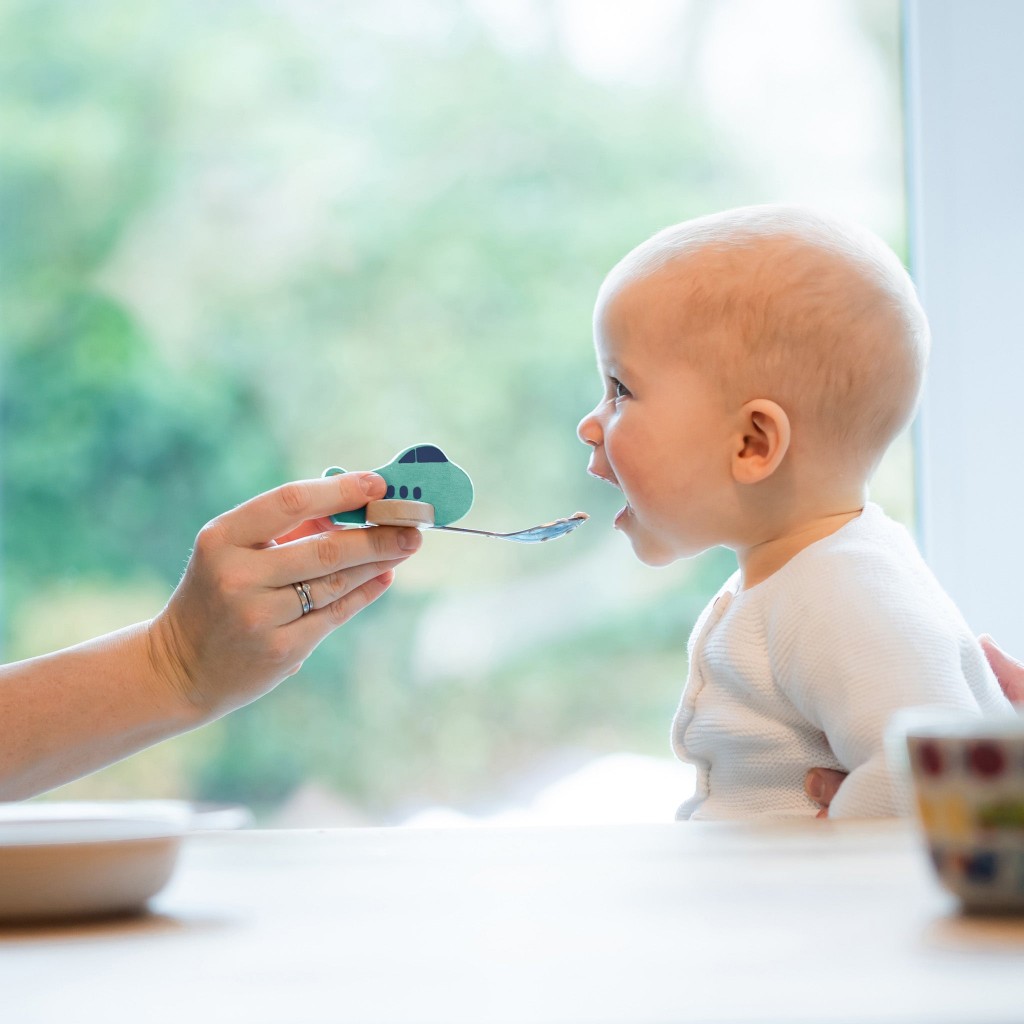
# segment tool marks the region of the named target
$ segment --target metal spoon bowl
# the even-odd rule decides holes
[[[578,512],[571,516],[518,531],[505,533],[450,526],[434,527],[429,528],[443,531],[477,535],[523,543],[539,543],[563,536],[574,530],[589,518],[588,513]]]

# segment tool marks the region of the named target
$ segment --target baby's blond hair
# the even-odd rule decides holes
[[[691,220],[663,230],[633,250],[610,272],[602,288],[598,309],[625,284],[638,279],[657,279],[668,291],[673,346],[727,393],[744,401],[759,397],[776,400],[792,418],[795,431],[809,429],[827,445],[842,444],[845,457],[860,455],[868,473],[915,412],[930,343],[928,325],[910,277],[893,251],[871,232],[814,211],[795,206],[755,206]]]

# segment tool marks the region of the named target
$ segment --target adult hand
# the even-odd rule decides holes
[[[1010,701],[1014,703],[1024,703],[1024,665],[1004,652],[989,635],[982,635],[979,640],[986,657],[1004,692]]]
[[[26,798],[105,766],[144,747],[197,726],[257,698],[300,667],[304,659],[328,633],[380,596],[392,582],[394,567],[422,545],[419,530],[388,527],[341,530],[328,521],[331,514],[358,508],[383,495],[387,486],[377,474],[358,473],[288,484],[259,496],[210,522],[200,533],[185,574],[164,610],[157,617],[61,650],[0,667],[0,716],[6,725],[0,749],[0,801]],[[296,583],[308,583],[312,608],[305,613]]]
[[[258,496],[209,522],[200,533],[184,576],[164,610],[150,623],[150,651],[157,676],[202,718],[215,718],[262,695],[299,669],[305,659],[324,637],[382,595],[392,582],[394,568],[422,545],[420,532],[413,528],[340,529],[330,522],[330,514],[355,509],[385,495],[386,483],[374,473],[350,473],[287,484]],[[305,615],[295,584],[308,583],[314,610]]]
[[[821,808],[816,815],[817,818],[827,818],[829,806],[840,786],[846,777],[846,773],[836,770],[817,767],[809,770],[805,775],[804,784],[805,793]]]

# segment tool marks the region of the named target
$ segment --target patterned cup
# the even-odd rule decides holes
[[[1024,717],[984,718],[922,713],[901,722],[906,761],[912,786],[912,797],[936,872],[943,885],[956,895],[968,912],[1024,912]]]

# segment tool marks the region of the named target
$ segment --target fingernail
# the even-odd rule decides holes
[[[813,774],[808,780],[808,793],[812,800],[819,801],[824,795],[824,783],[820,776]]]
[[[363,492],[369,496],[380,491],[382,483],[384,484],[383,478],[374,473],[365,473],[360,476],[359,482]]]
[[[397,539],[398,546],[405,551],[415,551],[421,546],[422,538],[419,530],[415,528],[404,528],[399,531]]]

